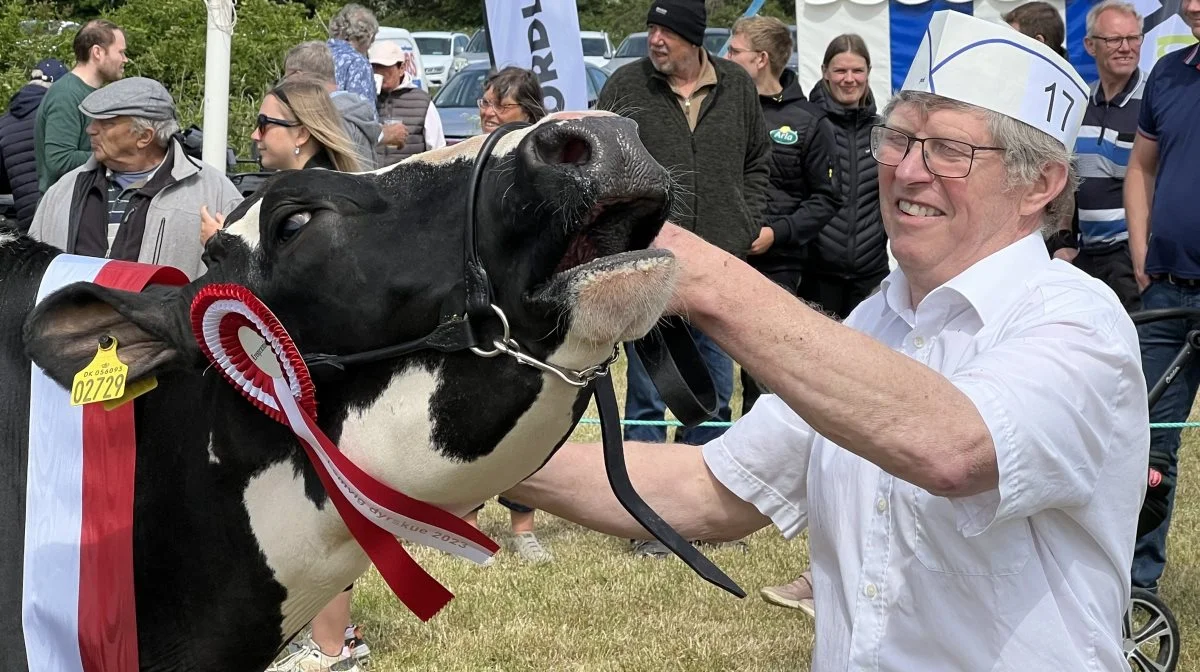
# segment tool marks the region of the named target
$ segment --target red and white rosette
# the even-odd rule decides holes
[[[205,286],[194,299],[191,312],[193,329],[204,353],[242,394],[269,416],[289,427],[303,446],[342,519],[398,598],[418,617],[427,621],[454,596],[410,557],[396,537],[430,546],[482,564],[499,549],[495,542],[453,514],[389,488],[351,462],[317,426],[314,389],[307,367],[287,332],[268,308],[246,288],[232,283]]]

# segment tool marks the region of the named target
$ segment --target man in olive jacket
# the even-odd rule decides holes
[[[703,0],[655,0],[647,16],[649,57],[617,69],[602,90],[597,106],[637,121],[641,140],[658,163],[669,169],[679,185],[678,201],[672,216],[674,222],[738,257],[745,258],[764,221],[770,142],[754,83],[739,65],[708,54],[702,46],[707,17]],[[629,363],[625,410],[628,420],[663,420],[665,407],[632,347],[626,347]],[[696,330],[693,334],[714,380],[719,403],[717,420],[729,421],[733,380],[732,361],[707,337]],[[718,436],[724,430],[702,426],[677,433],[676,440],[698,446]],[[663,427],[638,426],[625,429],[626,440],[665,442],[666,433]],[[641,555],[666,555],[659,542],[642,542],[635,551]]]

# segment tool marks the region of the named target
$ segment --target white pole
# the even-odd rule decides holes
[[[233,17],[233,0],[205,0],[207,11],[207,34],[204,94],[203,135],[202,157],[204,162],[224,173],[227,168],[227,151],[231,41]]]

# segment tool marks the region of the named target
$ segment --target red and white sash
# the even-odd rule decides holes
[[[135,672],[138,668],[137,629],[134,595],[132,530],[135,452],[133,403],[107,412],[100,403],[71,407],[69,392],[47,377],[37,365],[32,366],[24,554],[22,621],[29,669],[48,672]],[[185,284],[187,279],[178,269],[62,254],[53,259],[43,277],[36,301],[73,282],[86,281],[117,289],[139,291],[150,283]]]

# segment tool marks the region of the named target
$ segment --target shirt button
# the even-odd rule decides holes
[[[913,345],[917,348],[923,348],[925,344],[925,339],[921,336],[915,336],[913,339]]]
[[[886,511],[888,507],[888,504],[885,498],[880,497],[877,501],[876,506],[878,512],[882,513]]]
[[[864,589],[864,593],[867,597],[872,599],[876,597],[878,590],[874,583],[868,583]]]

